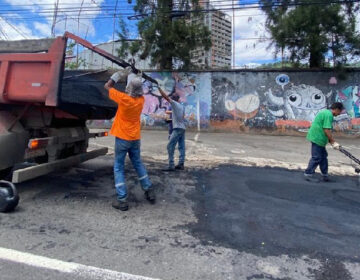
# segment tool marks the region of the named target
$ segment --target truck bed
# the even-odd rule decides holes
[[[59,98],[59,108],[76,116],[83,119],[109,119],[115,116],[117,105],[102,94],[105,93],[104,85],[111,75],[112,73],[106,70],[100,71],[78,70],[65,70],[61,84]],[[117,84],[116,88],[123,90],[125,86],[124,84]]]
[[[65,70],[64,67],[66,56],[66,48],[68,36],[74,39],[81,44],[87,47],[120,65],[124,64],[119,59],[104,51],[93,46],[88,42],[70,33],[65,33],[66,36],[49,39],[26,40],[16,41],[0,41],[0,104],[13,104],[18,105],[31,104],[53,108],[56,107],[77,117],[83,120],[92,119],[110,119],[115,115],[116,109],[116,105],[102,94],[105,90],[103,87],[105,83],[113,73],[107,70],[96,71],[86,70]],[[118,89],[123,90],[125,85],[117,85]]]

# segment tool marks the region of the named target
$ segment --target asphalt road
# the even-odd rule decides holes
[[[130,164],[127,170],[127,180],[130,191],[130,211],[121,213],[110,206],[114,195],[112,169],[113,155],[109,155],[95,159],[68,170],[64,170],[18,185],[21,201],[17,210],[9,214],[0,214],[0,279],[123,279],[136,279],[140,276],[158,279],[215,279],[340,280],[360,279],[360,232],[360,189],[357,176],[337,176],[334,183],[310,183],[303,180],[301,171],[276,168],[243,166],[238,163],[219,163],[219,158],[214,162],[191,160],[191,154],[205,154],[208,147],[200,144],[194,147],[188,142],[190,160],[186,172],[162,173],[165,162],[158,159],[162,151],[149,158],[151,142],[143,146],[146,162],[150,177],[157,189],[158,200],[155,205],[149,204],[145,199]],[[1,248],[16,250],[20,254],[15,257],[2,253]],[[84,273],[95,270],[99,272],[94,274]],[[39,260],[37,256],[44,256],[45,260]]]

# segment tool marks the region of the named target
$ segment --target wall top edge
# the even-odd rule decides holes
[[[233,73],[231,72],[238,73],[243,73],[256,72],[254,73],[261,72],[266,72],[264,73],[271,72],[324,72],[332,72],[335,74],[339,73],[336,70],[328,68],[310,69],[301,69],[285,68],[283,69],[231,69],[203,70],[167,70],[145,69],[140,69],[144,72],[178,72],[205,73],[219,73],[226,72]],[[360,72],[360,68],[346,68],[342,70],[345,72]]]

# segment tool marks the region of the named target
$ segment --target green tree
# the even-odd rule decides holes
[[[184,0],[176,1],[176,5],[170,0],[160,0],[156,1],[146,0],[137,0],[134,9],[135,13],[142,16],[137,25],[139,40],[133,41],[126,40],[129,36],[129,31],[124,20],[120,19],[120,26],[119,35],[122,45],[118,51],[119,56],[140,54],[140,58],[143,59],[150,57],[152,66],[159,65],[161,69],[172,70],[175,62],[182,66],[178,68],[187,69],[192,66],[191,59],[191,50],[200,49],[208,50],[211,46],[211,38],[210,32],[201,19],[200,7],[197,0]]]
[[[332,57],[335,67],[346,63],[349,57],[358,56],[360,53],[360,34],[356,30],[356,20],[355,16],[359,9],[359,4],[351,0],[343,0],[342,3],[333,3],[329,0],[261,0],[262,9],[267,13],[266,29],[270,32],[272,39],[270,46],[275,46],[275,55],[287,53],[288,55],[287,59],[295,63],[299,63],[304,60],[308,60],[310,68],[322,67],[325,63],[326,57]]]

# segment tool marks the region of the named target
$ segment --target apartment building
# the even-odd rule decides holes
[[[202,18],[198,17],[191,18],[191,21],[196,22],[202,21],[209,29],[211,32],[211,38],[212,46],[207,52],[203,49],[197,49],[192,52],[192,62],[196,65],[201,68],[213,68],[211,69],[231,68],[232,49],[232,27],[231,20],[230,16],[219,10],[214,10],[214,6],[210,5],[209,1],[200,1],[200,5],[202,6],[204,10],[210,10],[209,12],[205,12]]]

